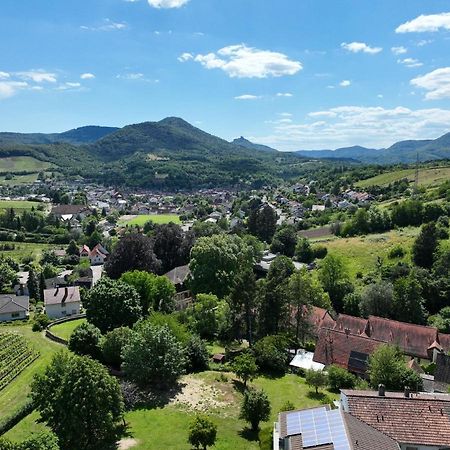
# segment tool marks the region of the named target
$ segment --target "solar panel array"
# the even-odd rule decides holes
[[[339,409],[333,410],[329,410],[324,407],[287,413],[286,417],[287,427],[287,435],[302,434],[303,446],[306,448],[326,444],[334,444],[335,450],[351,450],[341,411]]]

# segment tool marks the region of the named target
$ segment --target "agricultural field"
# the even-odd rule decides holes
[[[360,188],[365,188],[369,186],[379,185],[380,186],[385,186],[391,183],[407,178],[410,182],[414,182],[415,176],[415,168],[399,170],[396,171],[387,172],[365,180],[362,180],[356,183],[356,186]],[[420,169],[419,174],[419,185],[424,186],[434,186],[450,179],[450,167],[438,167],[434,168]]]
[[[365,274],[376,269],[378,256],[384,261],[388,260],[388,253],[391,248],[396,245],[401,245],[407,252],[403,258],[397,258],[396,261],[410,259],[410,252],[414,239],[418,234],[420,229],[411,227],[398,230],[393,230],[385,233],[347,238],[334,237],[330,239],[317,239],[313,242],[323,245],[327,248],[329,253],[340,255],[348,265],[351,277],[355,277],[357,273],[361,273]]]
[[[33,174],[19,175],[13,175],[13,177],[9,179],[4,175],[0,175],[0,185],[6,185],[10,186],[15,185],[22,185],[34,183],[38,178],[38,173],[31,173]]]
[[[8,157],[0,158],[0,172],[2,173],[9,172],[7,173],[26,172],[24,171],[33,172],[40,172],[56,166],[48,162],[38,160],[35,158],[28,156],[18,156],[16,157]]]
[[[10,209],[13,208],[15,212],[21,213],[24,210],[30,210],[34,207],[35,209],[39,206],[44,204],[40,202],[29,201],[25,200],[24,201],[18,200],[0,200],[0,210]]]
[[[172,222],[177,224],[181,224],[179,216],[174,214],[162,214],[158,215],[134,215],[122,216],[119,220],[119,225],[122,226],[127,226],[125,225],[132,226],[136,225],[139,226],[143,226],[146,222],[150,221],[150,220],[156,224],[166,224]]]
[[[51,327],[51,332],[57,336],[68,341],[74,329],[86,321],[85,319],[78,319],[76,320],[70,321],[55,325],[55,326]]]
[[[44,250],[55,248],[55,246],[50,244],[32,243],[28,243],[8,241],[2,241],[0,244],[0,255],[9,256],[17,261],[21,261],[25,258],[31,258],[34,260],[39,260]],[[13,246],[13,250],[1,250],[3,245]]]

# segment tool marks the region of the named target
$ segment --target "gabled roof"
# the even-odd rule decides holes
[[[57,215],[75,215],[79,214],[83,212],[90,212],[89,208],[87,206],[83,205],[66,205],[62,204],[60,205],[54,206],[51,211],[52,214]]]
[[[409,355],[427,359],[429,356],[427,350],[438,337],[437,329],[432,327],[424,326],[396,321],[374,316],[369,316],[369,320],[368,333],[370,337],[394,345],[398,345],[403,352]]]
[[[350,316],[345,314],[340,314],[336,320],[335,329],[341,331],[349,330],[351,334],[360,335],[365,334],[368,324],[368,320],[363,318]]]
[[[73,303],[80,302],[80,292],[78,286],[71,286],[69,287],[64,287],[44,290],[44,304],[47,305],[66,303]]]
[[[342,390],[342,403],[351,415],[387,435],[396,441],[403,444],[424,445],[442,447],[450,446],[450,394],[412,394],[407,399],[403,393],[386,392],[384,396],[379,396],[377,391],[364,391]]]
[[[371,355],[377,347],[384,343],[383,342],[361,335],[353,335],[344,331],[340,331],[335,329],[323,328],[319,332],[319,336],[315,349],[313,361],[321,363],[327,366],[332,364],[337,365],[351,371],[358,373],[364,373],[366,368],[362,366],[361,362],[366,359],[365,355]]]
[[[19,312],[23,311],[27,312],[29,309],[29,296],[22,296],[8,295],[2,294],[4,295],[0,295],[0,314],[7,314]]]
[[[164,275],[175,285],[179,285],[184,284],[190,274],[191,273],[188,265],[183,265],[185,266],[180,266],[173,269],[165,274]]]
[[[316,336],[319,334],[319,330],[323,327],[329,328],[333,328],[335,326],[335,322],[328,310],[318,307],[314,306],[309,309],[308,322]]]

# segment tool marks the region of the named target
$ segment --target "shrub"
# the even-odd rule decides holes
[[[328,252],[328,251],[327,247],[320,245],[316,245],[312,247],[313,253],[315,259],[321,259],[325,258]]]
[[[255,344],[254,349],[257,365],[263,370],[274,372],[285,372],[288,362],[287,343],[285,337],[274,335],[272,336],[267,336],[261,339]]]
[[[197,415],[191,423],[189,429],[188,442],[194,446],[194,448],[199,449],[200,447],[206,450],[208,446],[212,446],[215,444],[217,435],[217,425],[215,424],[207,417]]]
[[[103,338],[101,342],[101,346],[103,358],[106,363],[112,365],[116,367],[120,367],[122,362],[122,352],[124,347],[129,341],[132,332],[130,328],[124,327],[119,327],[107,333]]]
[[[388,258],[391,259],[400,258],[404,256],[405,256],[406,252],[404,248],[400,245],[396,245],[390,249],[388,253]]]
[[[352,374],[346,370],[340,367],[336,366],[332,366],[327,369],[328,375],[328,384],[331,390],[337,392],[341,389],[354,389],[356,381],[356,377]]]
[[[84,355],[93,357],[94,359],[98,359],[101,354],[100,341],[101,337],[101,333],[99,329],[90,323],[84,322],[75,328],[69,339],[68,348],[75,353],[79,355]]]
[[[194,335],[189,338],[185,348],[187,360],[187,370],[190,372],[194,372],[206,370],[208,367],[209,360],[209,356],[207,348],[205,342],[198,336]]]
[[[45,329],[49,325],[50,321],[49,317],[45,314],[39,314],[41,313],[34,315],[34,318],[32,328],[33,331],[41,331]]]

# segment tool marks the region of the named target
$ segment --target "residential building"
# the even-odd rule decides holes
[[[46,314],[52,319],[57,319],[68,316],[79,314],[81,309],[80,291],[78,286],[68,286],[64,287],[58,287],[51,289],[44,289],[44,303]]]
[[[29,315],[29,295],[20,295],[0,294],[0,322],[10,321],[15,320],[21,320],[28,319]]]

